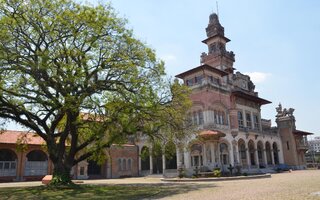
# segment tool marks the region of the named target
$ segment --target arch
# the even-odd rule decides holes
[[[166,169],[177,169],[177,164],[176,145],[171,141],[169,142],[165,145],[165,151],[166,165]]]
[[[96,161],[90,160],[88,162],[88,172],[87,172],[89,176],[89,178],[98,178],[96,177],[101,175],[101,168],[102,168],[101,164],[97,163]]]
[[[248,145],[249,157],[250,161],[250,165],[254,166],[256,165],[255,154],[255,146],[253,140],[249,140]]]
[[[17,156],[15,152],[9,149],[0,149],[0,161],[15,161],[17,158]]]
[[[263,145],[262,141],[258,141],[257,144],[257,150],[260,168],[264,168],[266,163],[264,163],[263,147]]]
[[[239,139],[238,142],[239,156],[240,162],[242,166],[247,166],[247,159],[246,150],[245,141],[243,139]]]
[[[48,159],[47,154],[40,150],[32,150],[34,151],[30,151],[26,156],[28,161],[47,161]]]
[[[157,143],[154,143],[152,150],[152,157],[153,169],[153,173],[156,174],[161,174],[163,172],[162,157],[163,152],[162,149],[163,151],[162,144],[159,142],[155,142]]]
[[[203,159],[202,144],[199,143],[195,143],[191,145],[191,166],[195,167],[198,166],[198,167],[203,165]]]
[[[150,170],[150,151],[148,147],[147,146],[143,146],[141,150],[141,155],[140,153],[141,161],[141,170]]]
[[[220,160],[222,165],[229,165],[230,161],[229,163],[229,147],[227,143],[224,142],[219,144],[220,156]]]
[[[275,164],[279,164],[279,157],[278,150],[278,146],[276,142],[273,142],[273,146],[272,144],[273,149],[274,161]]]
[[[9,149],[0,149],[0,177],[3,176],[16,176],[16,174],[17,168],[16,170],[17,162],[17,156],[15,152]]]
[[[48,158],[46,153],[40,150],[31,150],[26,156],[26,160],[24,172],[25,176],[39,176],[46,175],[48,171]]]
[[[267,165],[272,165],[272,161],[271,148],[270,143],[267,141],[265,145],[266,154],[267,158]]]

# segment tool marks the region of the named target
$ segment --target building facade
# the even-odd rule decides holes
[[[260,97],[255,90],[255,86],[249,76],[235,71],[233,65],[235,61],[235,54],[225,48],[230,40],[224,35],[224,28],[220,23],[217,14],[210,14],[209,23],[206,29],[207,37],[203,42],[208,48],[208,52],[201,54],[200,65],[177,75],[192,91],[190,97],[193,103],[189,113],[190,119],[197,128],[193,136],[182,141],[171,141],[153,145],[146,136],[140,135],[134,143],[120,146],[114,145],[105,151],[110,155],[108,160],[103,164],[99,164],[92,161],[84,161],[73,167],[72,174],[75,179],[102,178],[114,178],[134,176],[142,176],[152,174],[162,174],[166,176],[177,176],[177,169],[183,169],[190,177],[196,169],[206,171],[218,168],[226,172],[230,166],[234,167],[238,166],[244,172],[250,173],[271,172],[278,164],[285,164],[294,169],[305,169],[306,163],[304,155],[308,148],[306,136],[312,134],[295,128],[294,108],[283,109],[280,103],[276,110],[276,120],[277,126],[271,127],[271,120],[263,119],[261,115],[261,107],[272,102]],[[42,147],[43,141],[36,137],[29,137],[28,150],[17,152],[16,143],[22,133],[16,133],[8,131],[0,136],[0,180],[5,181],[32,180],[52,173],[52,164]]]
[[[313,133],[297,130],[295,126],[294,108],[283,109],[281,103],[276,109],[276,120],[277,126],[271,127],[271,120],[262,119],[260,107],[271,102],[260,97],[255,90],[255,86],[250,77],[239,72],[235,72],[233,65],[235,61],[235,53],[227,50],[226,45],[230,41],[224,34],[224,28],[220,23],[217,15],[213,13],[209,18],[209,23],[206,29],[207,38],[201,42],[208,46],[208,52],[200,55],[200,65],[177,75],[191,90],[191,98],[193,105],[189,113],[190,119],[197,128],[197,132],[192,138],[185,141],[176,141],[176,168],[183,168],[188,175],[192,175],[196,168],[205,171],[217,168],[227,171],[229,167],[239,166],[243,172],[254,173],[273,171],[278,164],[285,164],[294,169],[306,169],[305,153],[308,148],[306,136]],[[150,153],[150,158],[141,161],[139,170],[144,173],[155,173],[160,166],[154,163],[157,159],[153,158]],[[160,172],[167,176],[172,176],[173,170],[167,168],[167,162],[171,162],[163,152],[161,162],[162,168]],[[153,147],[143,140],[138,143],[140,155],[145,148],[151,152]],[[167,149],[164,142],[162,146],[164,153]],[[151,163],[146,165],[146,161]]]

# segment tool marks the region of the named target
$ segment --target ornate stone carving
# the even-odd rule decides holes
[[[293,108],[285,109],[287,108],[282,109],[282,106],[280,102],[277,108],[276,106],[277,115],[276,116],[277,118],[282,117],[288,116],[293,117],[293,113],[295,109]]]

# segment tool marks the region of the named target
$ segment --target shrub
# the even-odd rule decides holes
[[[221,177],[221,170],[219,169],[214,169],[213,174],[214,177]]]

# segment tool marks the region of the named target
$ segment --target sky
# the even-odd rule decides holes
[[[276,113],[275,108],[281,102],[283,108],[291,107],[295,109],[294,115],[296,119],[296,125],[297,129],[315,133],[316,136],[320,136],[320,121],[318,117],[320,112],[320,77],[320,50],[320,0],[244,0],[240,1],[232,0],[219,0],[218,7],[220,22],[225,29],[225,36],[232,40],[227,45],[227,50],[235,52],[235,60],[234,67],[242,73],[250,75],[260,96],[274,103],[262,106],[262,118],[271,119],[274,126]],[[103,3],[110,2],[117,12],[119,17],[128,19],[128,28],[133,29],[134,35],[156,51],[158,58],[165,61],[167,74],[172,77],[189,69],[199,66],[201,53],[207,51],[207,46],[200,41],[206,39],[205,29],[208,25],[210,13],[217,12],[216,1],[210,0],[136,0],[132,1],[126,0],[99,0]],[[94,4],[97,1],[89,1]],[[10,128],[14,128],[11,124]]]

